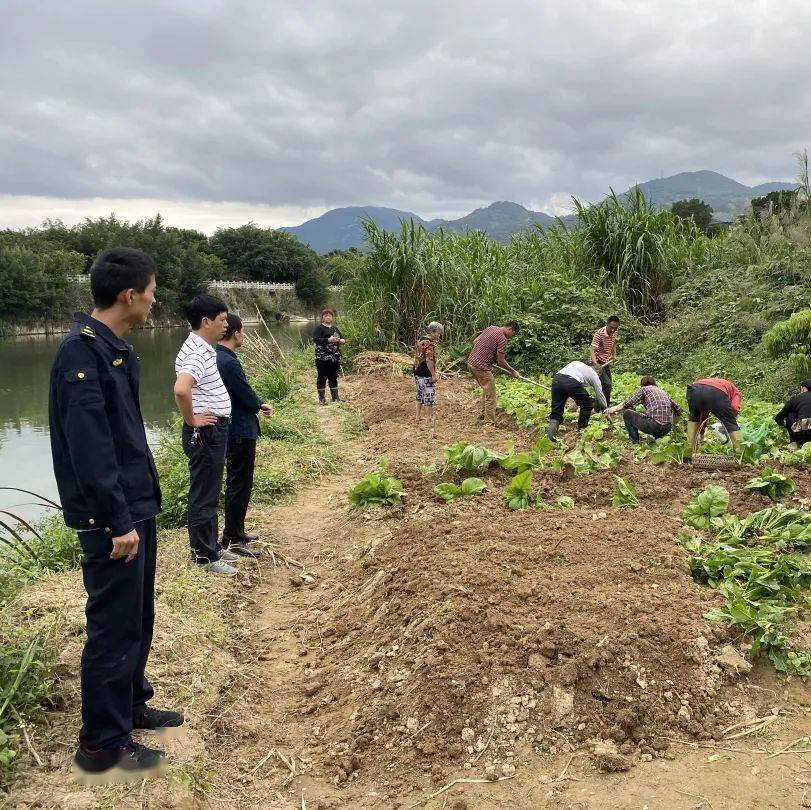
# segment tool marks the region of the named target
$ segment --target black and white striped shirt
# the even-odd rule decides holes
[[[193,411],[196,415],[203,412],[210,412],[218,416],[231,416],[231,401],[218,370],[215,348],[192,331],[182,346],[176,358],[175,365],[176,374],[187,373],[195,379],[196,385],[192,390]]]

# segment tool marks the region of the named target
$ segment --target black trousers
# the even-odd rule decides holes
[[[727,432],[740,431],[730,398],[722,391],[713,386],[702,384],[687,385],[686,396],[689,412],[689,422],[700,422],[701,413],[706,412],[716,416],[720,420]]]
[[[660,438],[666,435],[671,431],[672,425],[660,423],[643,413],[626,409],[623,413],[623,418],[630,440],[634,443],[639,443],[640,437],[640,432]]]
[[[563,421],[564,411],[567,400],[571,397],[579,407],[578,426],[582,429],[588,425],[593,408],[594,400],[588,393],[581,383],[567,375],[555,374],[552,378],[551,395],[552,401],[550,418],[559,422]]]
[[[603,367],[599,375],[600,381],[607,404],[610,406],[611,402],[611,394],[613,386],[612,367],[608,365]],[[597,411],[599,412],[602,410],[598,404]]]
[[[81,565],[84,584],[88,597],[86,606],[87,636],[81,660],[82,725],[79,741],[88,748],[117,748],[128,742],[133,728],[133,717],[153,696],[153,690],[145,675],[145,668],[152,642],[154,618],[154,590],[156,559],[156,518],[135,523],[134,528],[139,537],[138,554],[131,562],[109,559],[113,547],[111,536],[102,529],[78,532],[83,554]]]
[[[182,436],[183,448],[189,463],[190,481],[188,501],[188,530],[192,554],[200,564],[217,561],[222,553],[218,538],[217,511],[224,470],[229,425],[224,423],[197,429],[197,441],[193,441],[194,429],[184,424]]]
[[[256,453],[256,439],[242,438],[228,441],[226,456],[225,519],[222,541],[222,545],[227,548],[230,543],[245,540],[245,519],[252,492]]]
[[[340,362],[319,360],[316,360],[317,379],[316,384],[319,393],[322,397],[326,386],[328,383],[331,390],[332,399],[335,399],[337,395],[338,383],[338,378],[340,367]]]

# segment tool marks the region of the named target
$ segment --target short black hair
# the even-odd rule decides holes
[[[202,323],[203,318],[215,319],[221,313],[228,312],[228,308],[224,301],[217,297],[207,294],[199,294],[190,300],[184,307],[184,313],[193,330],[199,329]]]
[[[157,272],[154,260],[147,254],[136,248],[118,247],[102,251],[96,258],[90,269],[90,279],[93,302],[99,309],[107,309],[113,306],[121,292],[132,288],[142,294]]]
[[[650,386],[656,386],[656,382],[654,377],[649,375],[641,377],[640,384],[641,387]]]
[[[223,340],[229,339],[237,332],[242,332],[243,328],[243,323],[241,319],[238,315],[229,312],[227,318],[227,329],[222,339]]]
[[[607,319],[607,323],[615,322],[615,323],[619,324],[620,322],[620,317],[617,315],[612,315]]]
[[[505,326],[510,329],[516,334],[520,332],[520,327],[519,322],[512,320],[506,322]]]

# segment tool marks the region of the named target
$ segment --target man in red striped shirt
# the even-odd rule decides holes
[[[741,403],[741,393],[733,383],[725,379],[713,377],[696,380],[692,385],[688,385],[686,395],[689,411],[687,430],[687,439],[690,453],[694,452],[698,442],[700,430],[712,413],[719,419],[727,432],[732,443],[737,444],[743,439],[737,419]]]
[[[505,360],[505,352],[508,340],[519,332],[519,325],[512,321],[503,326],[489,326],[474,341],[472,349],[468,357],[468,369],[482,389],[483,393],[482,406],[482,414],[480,420],[494,424],[496,420],[496,396],[495,383],[492,371],[492,365],[497,364],[512,376],[517,378],[518,372]]]
[[[610,405],[610,398],[613,385],[611,365],[617,358],[615,336],[618,330],[620,321],[619,316],[613,315],[608,318],[606,325],[597,330],[593,335],[590,347],[590,363],[599,376],[606,402]]]

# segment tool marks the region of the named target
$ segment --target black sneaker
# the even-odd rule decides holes
[[[133,716],[133,730],[158,731],[170,728],[175,728],[181,726],[184,721],[183,715],[177,712],[171,711],[160,710],[145,706],[139,713]]]
[[[79,781],[84,784],[107,784],[119,782],[141,781],[143,779],[158,775],[164,766],[166,756],[164,751],[146,747],[131,740],[123,747],[111,749],[93,749],[80,746],[74,756],[73,769]]]

